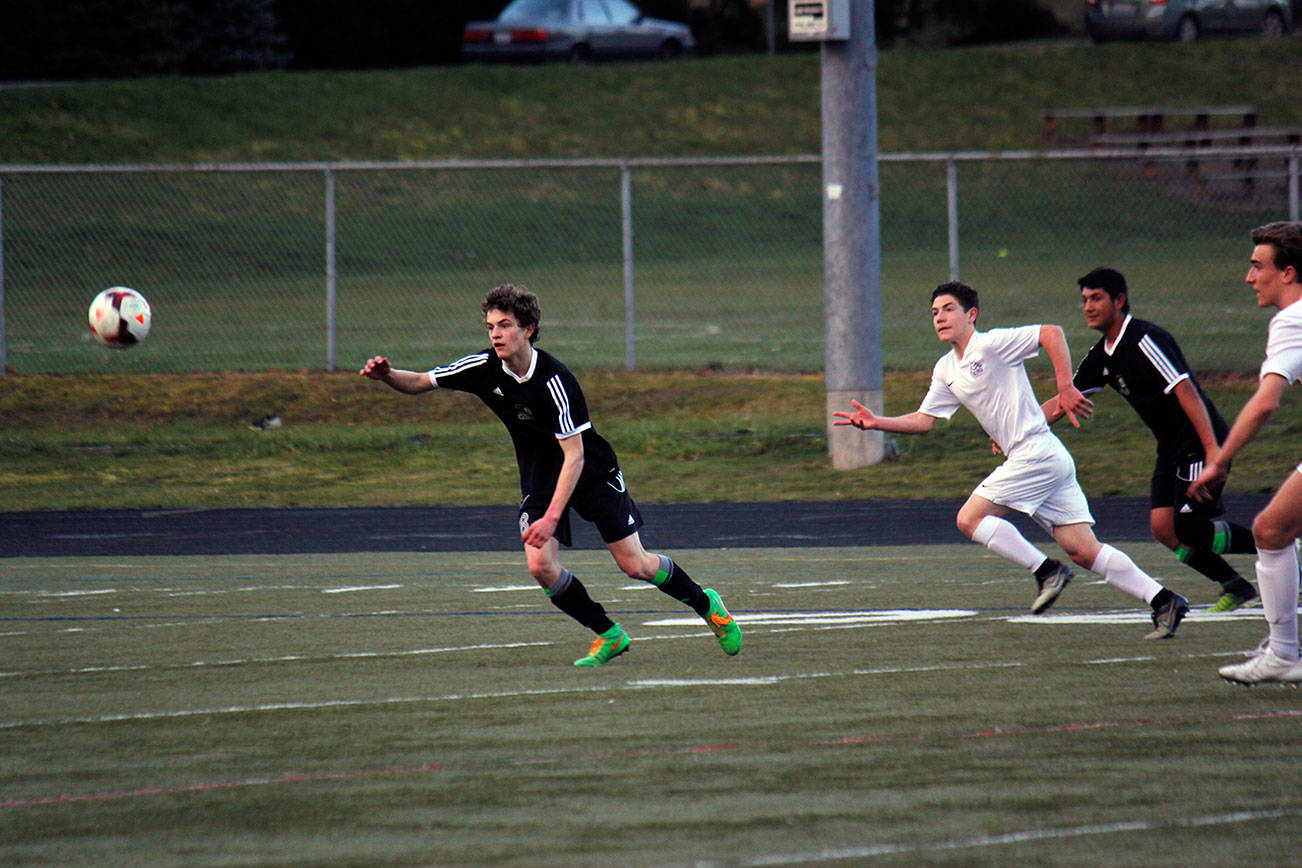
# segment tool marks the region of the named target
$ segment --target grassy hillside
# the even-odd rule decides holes
[[[407,397],[348,372],[171,376],[3,377],[0,381],[0,504],[6,509],[142,506],[217,506],[469,504],[513,502],[518,483],[510,443],[499,423],[474,398],[450,393]],[[898,437],[901,456],[874,467],[849,472],[832,470],[827,460],[823,378],[692,374],[589,374],[582,379],[598,429],[615,444],[637,499],[647,502],[962,497],[998,462],[971,416],[963,412],[925,437]],[[1090,495],[1146,494],[1154,441],[1119,395],[1108,392],[1097,396],[1098,412],[1078,431],[1061,422],[1057,429],[1075,456],[1083,484]],[[1260,439],[1235,462],[1232,492],[1272,491],[1295,458],[1290,451],[1302,429],[1302,400],[1291,394]],[[892,374],[886,378],[886,410],[891,413],[912,412],[925,392],[928,374]],[[1232,415],[1252,391],[1250,379],[1206,383],[1222,411]],[[273,413],[282,421],[278,428],[254,430],[248,424]],[[1053,389],[1041,362],[1033,364],[1042,397]]]
[[[329,160],[804,153],[819,150],[819,59],[814,53],[775,56],[729,56],[679,62],[585,66],[466,66],[363,73],[266,73],[214,79],[174,78],[0,89],[0,163],[47,162]],[[1049,106],[1228,103],[1254,102],[1268,124],[1302,124],[1295,71],[1302,66],[1302,36],[1283,39],[1211,40],[1190,45],[1034,43],[945,50],[891,49],[880,51],[878,73],[879,138],[882,151],[1040,148],[1039,112]]]
[[[0,89],[0,163],[454,158],[805,153],[819,150],[818,57],[805,54],[586,67],[461,67],[358,74],[260,74],[221,79],[165,79]],[[142,376],[129,373],[131,357],[115,357],[117,376],[0,377],[0,502],[7,508],[133,505],[234,505],[498,502],[511,499],[515,470],[498,424],[449,397],[407,402],[351,375]],[[931,437],[903,442],[908,454],[883,466],[845,475],[827,469],[821,378],[691,374],[624,375],[585,373],[598,420],[616,444],[643,500],[962,496],[991,463],[984,438],[966,415]],[[883,151],[1041,147],[1039,113],[1045,106],[1154,103],[1253,102],[1266,124],[1301,124],[1292,71],[1302,67],[1302,37],[1275,41],[1244,39],[1183,45],[1020,45],[944,51],[888,50],[879,57],[880,138]],[[1089,492],[1143,494],[1152,441],[1117,399],[1084,431],[1067,435]],[[1033,286],[1050,253],[1034,249],[1029,217],[997,210],[968,212],[979,235],[968,240],[977,250],[1028,247],[1021,281]],[[1292,395],[1260,447],[1236,465],[1236,491],[1273,487],[1284,466],[1279,452],[1300,423]],[[1152,310],[1181,297],[1182,282],[1164,276],[1206,270],[1200,256],[1232,262],[1239,248],[1193,250],[1181,235],[1181,268],[1160,267],[1143,281]],[[891,303],[884,312],[888,327],[914,344],[891,346],[892,359],[908,358],[924,369],[939,351],[912,306]],[[1099,228],[1139,245],[1164,226],[1135,201],[1120,222],[1082,199],[1057,206],[1108,224]],[[1216,340],[1237,356],[1261,347],[1229,328],[1216,298],[1184,312],[1198,323],[1216,323]],[[887,412],[914,409],[926,379],[905,369],[887,378]],[[1217,385],[1216,397],[1228,416],[1242,403],[1251,385],[1238,381]],[[896,284],[916,285],[909,257],[886,258]],[[246,422],[272,412],[284,417],[282,429],[251,432]],[[992,325],[1034,315],[1004,302]],[[1061,321],[1080,331],[1067,304],[1049,300]],[[1222,304],[1256,313],[1230,286]],[[964,190],[1003,189],[996,172]],[[166,349],[163,329],[138,354]],[[1101,253],[1080,248],[1072,256],[1090,261]],[[29,241],[6,238],[11,255]],[[20,184],[9,184],[7,200],[17,202]],[[60,255],[77,258],[70,241]],[[256,213],[245,227],[257,235]]]

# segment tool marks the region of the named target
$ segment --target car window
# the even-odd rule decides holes
[[[607,25],[611,23],[610,17],[600,0],[580,0],[580,20],[586,24],[594,24]]]
[[[530,23],[534,24],[563,23],[569,19],[568,10],[571,0],[514,0],[500,14],[497,20],[509,23]]]
[[[630,3],[625,0],[605,0],[607,6],[614,23],[621,25],[632,24],[641,16],[640,11]]]

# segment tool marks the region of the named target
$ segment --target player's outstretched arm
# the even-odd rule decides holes
[[[359,372],[364,377],[384,382],[396,390],[408,394],[416,394],[434,389],[427,374],[393,368],[386,357],[377,356],[368,360]]]
[[[899,416],[878,416],[852,398],[853,413],[834,410],[833,416],[838,418],[832,423],[836,426],[850,425],[861,430],[879,430],[895,433],[921,434],[930,431],[934,425],[935,417],[916,411],[910,414]]]
[[[1039,345],[1044,348],[1053,365],[1058,388],[1056,415],[1051,421],[1065,414],[1074,427],[1081,427],[1078,418],[1088,418],[1092,411],[1093,404],[1074,384],[1069,348],[1062,327],[1055,325],[1041,325],[1040,330]],[[1049,418],[1049,412],[1046,408],[1046,418]]]

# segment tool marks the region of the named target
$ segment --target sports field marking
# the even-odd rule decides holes
[[[358,769],[250,777],[245,779],[154,785],[132,789],[13,797],[0,800],[0,809],[88,801],[103,801],[145,796],[169,795],[225,789],[320,781],[361,779],[371,777],[436,773],[455,769],[457,764],[432,762],[400,768]],[[1302,710],[1286,710],[1199,719],[1177,718],[1166,720],[1149,719],[1056,724],[1012,729],[996,727],[946,734],[897,733],[853,734],[794,743],[782,742],[783,746],[827,748],[857,747],[894,741],[951,740],[955,738],[1002,738],[1012,736],[1069,734],[1101,728],[1202,725],[1302,717]],[[866,847],[771,855],[736,864],[771,865],[837,860],[910,851],[959,849],[1057,837],[1148,828],[1148,823],[1142,822],[1028,831],[922,845],[879,844]],[[605,751],[520,758],[502,760],[495,764],[508,768],[544,765],[562,765],[568,768],[578,763],[603,763],[631,755],[641,760],[649,756],[773,750],[773,743],[758,742],[659,747],[626,752]],[[1302,813],[1302,808],[1288,807],[1271,811],[1251,811],[1174,820],[1169,823],[1184,826],[1198,826],[1291,816]],[[579,690],[535,690],[528,694],[539,695],[574,692]],[[470,761],[475,767],[483,767],[484,762]],[[333,704],[333,708],[351,704],[342,702]]]
[[[889,843],[786,854],[777,854],[746,859],[726,864],[752,867],[818,863],[894,855],[974,849],[1046,840],[1152,831],[1173,828],[1185,828],[1253,822],[1302,816],[1302,807],[1282,808],[1173,819],[1162,822],[1139,820],[1119,823],[1018,831],[1001,834],[923,844],[901,844]],[[698,868],[720,864],[708,861],[699,861],[692,864]]]
[[[15,677],[58,676],[136,671],[190,670],[194,669],[294,662],[324,662],[336,660],[398,658],[457,652],[551,646],[556,643],[549,641],[490,643],[470,645],[412,649],[396,651],[360,652],[343,652],[327,655],[286,655],[258,658],[235,658],[224,660],[200,661],[158,665],[138,664],[124,664],[80,667],[64,670],[50,670],[8,671],[0,672],[0,678]]]
[[[532,585],[487,586],[471,588],[471,593],[496,593],[507,592],[536,591],[540,590],[538,584]]]
[[[628,682],[627,686],[632,689],[670,687],[727,686],[765,686],[780,683],[792,678],[825,677],[812,675],[810,676],[761,676],[711,679],[648,679]]]
[[[167,597],[216,596],[237,593],[248,593],[287,590],[310,590],[309,586],[299,585],[259,585],[234,588],[184,590],[173,588],[148,589],[162,594]],[[137,592],[143,589],[132,589]]]
[[[117,589],[111,588],[105,589],[83,590],[53,591],[49,591],[39,590],[31,593],[33,596],[46,599],[67,598],[76,598],[90,596],[114,594],[118,593]]]
[[[1151,614],[1141,609],[1075,613],[1066,611],[1035,615],[1025,614],[1009,617],[1006,622],[1015,624],[1030,623],[1045,625],[1080,624],[1151,624]],[[1193,610],[1184,619],[1185,624],[1193,623],[1208,624],[1244,620],[1262,621],[1263,615],[1261,609],[1241,609],[1230,612],[1216,613]]]
[[[817,587],[825,587],[849,585],[851,582],[847,580],[830,580],[828,581],[794,582],[784,583],[775,583],[771,586],[775,588],[792,589],[797,589]]]
[[[922,610],[858,610],[809,612],[734,613],[734,620],[742,624],[784,626],[850,626],[860,624],[904,623],[926,620],[975,617],[978,613],[974,610],[958,609],[926,609]],[[695,617],[673,617],[642,622],[647,626],[700,626],[700,619]]]
[[[628,689],[646,689],[651,686],[677,688],[694,684],[666,681],[653,685],[649,682],[630,681],[625,683],[590,687],[569,687],[403,697],[286,702],[201,709],[182,709],[167,711],[125,713],[50,720],[0,721],[0,730],[24,727],[41,727],[179,718],[214,715],[327,710],[344,707],[382,706],[398,704],[433,703],[486,699],[512,698],[538,695],[620,691]],[[917,667],[886,667],[835,672],[800,673],[769,677],[768,684],[797,680],[926,672],[949,671],[953,672],[1018,667],[1021,663],[996,662],[958,665],[933,665]],[[186,668],[191,664],[176,664],[173,668]],[[735,683],[720,680],[720,684]]]
[[[327,594],[354,593],[358,592],[401,589],[404,586],[400,584],[389,584],[385,585],[355,586],[349,586],[333,588],[322,588],[321,592]]]

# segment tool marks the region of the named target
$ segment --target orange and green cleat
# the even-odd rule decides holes
[[[600,634],[591,646],[587,656],[575,661],[573,665],[582,667],[603,665],[611,659],[625,652],[631,643],[630,636],[616,623],[612,628]]]
[[[717,592],[711,589],[705,589],[704,592],[710,601],[710,607],[705,619],[707,623],[716,636],[724,652],[731,656],[739,653],[741,645],[741,631],[728,611]]]

